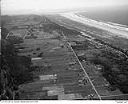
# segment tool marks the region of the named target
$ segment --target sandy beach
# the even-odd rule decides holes
[[[68,13],[59,14],[62,16],[77,22],[79,22],[86,25],[94,27],[105,30],[106,31],[113,33],[115,36],[124,37],[122,38],[127,38],[128,40],[128,28],[123,27],[119,26],[116,26],[109,24],[101,22],[86,18],[80,15],[78,15],[72,12]]]

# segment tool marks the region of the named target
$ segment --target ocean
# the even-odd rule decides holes
[[[86,18],[90,18],[91,19],[103,21],[107,22],[111,22],[119,24],[126,25],[128,26],[128,7],[117,7],[115,8],[107,8],[97,9],[89,11],[85,9],[85,12],[80,12],[79,14],[86,17]]]

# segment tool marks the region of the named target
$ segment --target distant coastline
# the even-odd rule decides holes
[[[111,22],[124,25],[128,26],[128,8],[123,9],[125,8],[118,8],[114,9],[110,8],[112,9],[106,10],[102,9],[104,10],[98,10],[86,12],[81,12],[78,14],[85,16],[87,18],[88,18],[100,21]]]

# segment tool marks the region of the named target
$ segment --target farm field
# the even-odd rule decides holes
[[[128,83],[127,85],[128,79],[128,42],[126,38],[122,37],[118,37],[113,34],[101,29],[76,22],[59,15],[48,15],[40,16],[32,15],[30,16],[17,16],[14,20],[10,17],[12,20],[6,23],[7,20],[3,20],[5,21],[4,27],[8,29],[8,34],[5,38],[14,45],[17,50],[17,55],[20,57],[26,57],[30,59],[30,66],[28,72],[32,75],[29,81],[23,82],[18,85],[18,89],[14,92],[18,92],[18,98],[14,93],[14,99],[27,100],[82,100],[80,99],[87,100],[128,100]],[[29,78],[29,75],[24,77]],[[20,40],[20,42],[17,41]],[[16,60],[16,58],[13,59]]]

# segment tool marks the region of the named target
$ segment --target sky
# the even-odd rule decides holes
[[[100,8],[102,7],[107,8],[111,7],[116,6],[128,5],[128,0],[1,0],[1,11],[2,15],[9,14],[7,15],[16,14],[32,14],[36,13],[34,14],[48,13],[53,12],[66,10],[70,10],[82,8]]]

